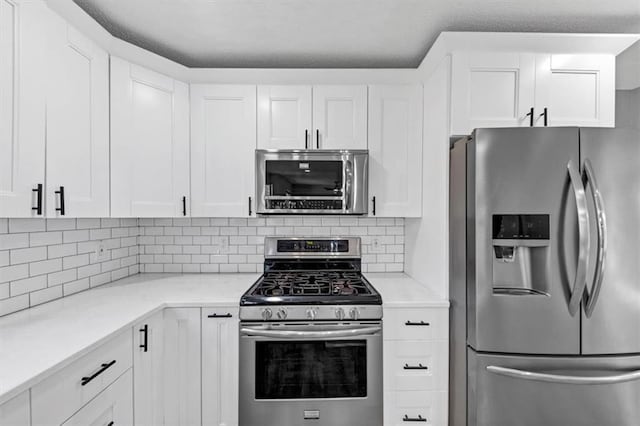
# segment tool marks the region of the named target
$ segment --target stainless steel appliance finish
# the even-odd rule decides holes
[[[366,214],[368,210],[368,150],[256,150],[256,176],[257,214]]]
[[[640,332],[636,324],[640,324],[640,169],[636,166],[640,153],[640,134],[631,130],[561,128],[476,129],[471,136],[455,143],[451,151],[450,208],[451,262],[451,327],[450,420],[452,425],[486,426],[547,424],[568,426],[640,424]]]
[[[284,238],[268,237],[265,242],[265,272],[240,300],[240,426],[321,425],[382,426],[382,298],[361,273],[360,262],[360,239],[354,237],[308,238],[292,237]]]

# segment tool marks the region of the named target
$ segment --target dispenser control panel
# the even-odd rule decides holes
[[[493,239],[525,239],[548,240],[550,235],[549,226],[549,215],[545,214],[504,214],[500,215],[493,215],[492,231]]]

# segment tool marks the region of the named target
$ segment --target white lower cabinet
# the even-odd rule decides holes
[[[383,356],[384,382],[384,406],[385,426],[403,425],[409,422],[438,426],[446,426],[448,414],[447,396],[448,378],[448,308],[416,307],[402,307],[384,308],[383,317],[383,326],[384,352]]]
[[[94,398],[70,418],[64,422],[62,426],[104,426],[106,425],[117,426],[133,425],[132,372],[130,368],[112,384]]]
[[[239,374],[238,364],[239,358],[239,338],[238,305],[218,308],[202,308],[202,424],[209,426],[238,426],[238,396]]]
[[[134,423],[141,426],[150,425],[163,425],[164,369],[163,357],[164,353],[164,310],[155,314],[136,324],[133,329],[133,397],[135,409]]]
[[[163,396],[164,414],[164,424],[172,426],[186,426],[201,425],[201,327],[200,308],[167,308],[164,312],[164,354],[163,358],[164,370]]]
[[[31,421],[29,391],[25,391],[10,400],[0,405],[0,425],[7,426],[19,426],[30,425]]]

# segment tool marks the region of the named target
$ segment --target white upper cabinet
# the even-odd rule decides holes
[[[375,85],[369,87],[369,193],[372,205],[369,211],[371,215],[386,217],[421,217],[422,208],[422,90],[421,86],[387,85]]]
[[[37,211],[38,192],[32,191],[45,183],[45,104],[46,92],[44,75],[49,65],[45,59],[46,32],[42,30],[51,14],[43,2],[17,2],[10,0],[0,0],[0,217],[36,217],[44,214],[44,200],[40,203],[41,215]],[[44,198],[44,186],[40,193]]]
[[[254,160],[256,145],[256,85],[191,85],[191,216],[222,217],[245,217],[254,214],[255,171]]]
[[[367,86],[313,86],[313,143],[311,148],[320,149],[367,149]]]
[[[47,70],[48,75],[46,140],[47,146],[46,158],[47,190],[47,217],[104,217],[109,215],[109,55],[55,14],[48,31],[48,54],[52,57]]]
[[[538,54],[522,52],[453,52],[452,59],[451,102],[451,135],[469,134],[474,128],[489,127],[550,126],[596,126],[613,127],[615,112],[615,56],[611,54],[594,55],[590,54]]]
[[[325,86],[258,86],[258,137],[257,144],[259,149],[367,149],[367,87],[363,85],[345,85]]]
[[[452,60],[451,102],[452,113],[451,135],[464,135],[479,127],[508,127],[529,126],[530,112],[534,104],[535,54],[478,52],[471,53],[461,52],[454,52]]]
[[[189,215],[189,85],[112,56],[111,61],[111,215],[115,217],[176,217]]]
[[[547,126],[582,126],[615,127],[615,57],[611,55],[546,55],[542,54],[536,56],[536,81],[535,96],[536,126],[544,125],[544,112],[546,107],[547,115]]]
[[[258,127],[258,149],[306,149],[312,142],[311,138],[312,128],[312,118],[311,109],[312,91],[310,86],[258,86],[258,111],[257,115]]]

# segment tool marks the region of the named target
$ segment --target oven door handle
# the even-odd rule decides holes
[[[241,329],[240,331],[242,335],[264,337],[289,339],[312,338],[335,338],[361,336],[372,335],[378,334],[382,330],[380,326],[368,327],[341,330],[311,331],[289,330],[275,330],[259,329],[246,327]]]

